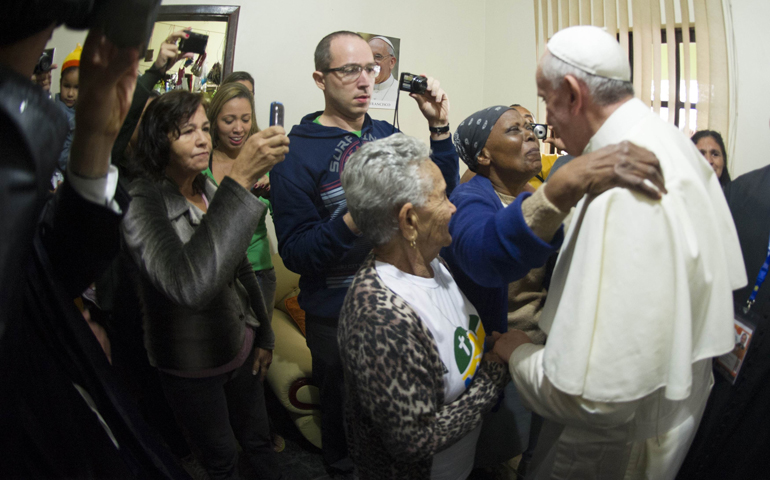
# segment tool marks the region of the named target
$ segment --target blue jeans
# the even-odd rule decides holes
[[[228,373],[206,378],[185,378],[159,371],[164,392],[179,424],[185,433],[192,449],[200,459],[212,480],[223,479],[239,479],[237,441],[240,445],[249,466],[259,478],[272,479],[280,478],[280,473],[270,439],[263,384],[252,372],[254,354],[253,350],[242,366]]]

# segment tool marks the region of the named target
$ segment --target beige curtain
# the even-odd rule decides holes
[[[679,126],[686,132],[711,128],[728,136],[730,129],[730,75],[723,0],[692,0],[694,7],[691,11],[687,0],[534,0],[538,59],[545,51],[547,42],[557,30],[574,25],[594,25],[606,28],[611,33],[618,36],[622,47],[632,56],[633,80],[636,96],[660,114],[662,100],[668,100],[668,121],[674,123],[676,106],[675,89],[678,82],[681,86],[680,98],[685,105],[679,116]],[[676,50],[676,29],[681,31],[680,62],[680,74],[677,79]],[[697,101],[697,125],[690,124],[690,106]],[[669,47],[667,57],[662,54],[661,34],[664,30]],[[691,45],[695,41],[696,69],[691,69]],[[544,106],[541,101],[538,110],[538,118],[545,122]],[[670,93],[667,99],[661,95],[666,82]],[[690,27],[695,29],[695,40],[690,35]],[[664,74],[663,58],[667,58],[665,66],[668,74]],[[632,47],[629,42],[628,33],[633,37]]]

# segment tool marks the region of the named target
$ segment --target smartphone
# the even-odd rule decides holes
[[[203,55],[202,54],[206,53],[206,48],[208,40],[208,35],[196,33],[188,30],[189,38],[181,38],[179,44],[179,50],[182,52],[190,52]]]
[[[284,125],[284,107],[281,102],[273,101],[270,106],[270,115],[269,126],[279,125],[282,126]]]

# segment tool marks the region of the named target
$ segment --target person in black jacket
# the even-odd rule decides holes
[[[719,373],[714,373],[715,383],[700,426],[687,457],[678,475],[677,480],[743,479],[766,478],[770,473],[770,458],[767,454],[770,443],[770,419],[768,407],[770,400],[770,343],[767,337],[768,321],[770,317],[770,284],[764,283],[759,289],[751,311],[755,313],[756,327],[748,344],[748,349],[734,385]],[[734,304],[739,308],[745,306],[751,294],[761,267],[768,257],[768,244],[770,236],[770,165],[742,175],[725,186],[724,192],[736,226],[749,284],[733,293]]]
[[[78,131],[74,138],[66,178],[54,197],[49,193],[49,181],[66,133],[66,122],[57,108],[29,78],[65,7],[58,2],[9,2],[4,4],[4,27],[0,32],[0,216],[0,356],[0,471],[4,478],[180,478],[184,476],[165,451],[159,448],[130,404],[126,402],[100,346],[73,301],[102,271],[119,249],[119,224],[128,206],[128,195],[117,186],[117,172],[109,163],[111,147],[125,117],[135,85],[138,56],[137,48],[118,48],[98,31],[88,33],[81,60],[80,100],[77,109]]]

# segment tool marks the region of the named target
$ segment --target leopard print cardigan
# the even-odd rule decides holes
[[[387,288],[375,269],[374,256],[370,255],[357,273],[345,299],[339,320],[338,339],[344,371],[346,399],[345,406],[346,431],[350,455],[358,467],[360,479],[430,479],[433,455],[454,443],[480,424],[483,414],[492,408],[510,377],[505,365],[484,360],[480,365],[472,384],[458,399],[444,406],[443,365],[433,336],[414,311],[403,299]]]

